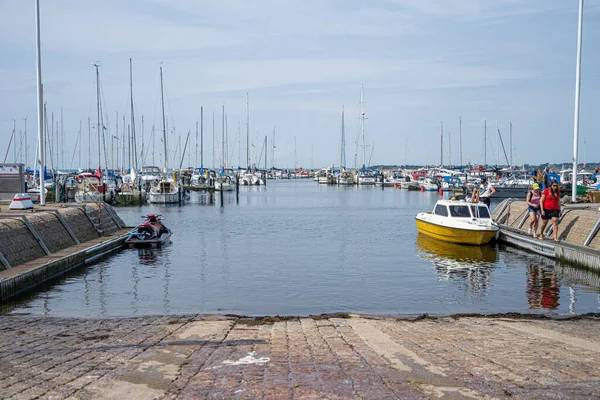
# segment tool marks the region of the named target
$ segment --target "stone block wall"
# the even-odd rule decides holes
[[[31,260],[44,256],[45,253],[35,238],[31,233],[24,222],[19,218],[4,218],[0,220],[0,250],[9,262],[11,266],[19,265]],[[0,269],[3,269],[3,265],[0,263]]]
[[[23,220],[19,217],[0,218],[0,250],[7,260],[13,267],[44,256],[46,255],[42,248]],[[52,212],[27,213],[27,218],[51,253],[59,251],[74,245],[75,242],[56,214]],[[94,222],[97,217],[97,205],[86,205],[87,214],[82,206],[58,208],[58,212],[62,215],[67,225],[80,242],[85,242],[97,238],[99,234],[88,216],[93,216]],[[119,225],[125,225],[115,212],[108,209],[111,205],[101,204],[100,219],[104,230],[102,235],[106,236],[114,234],[121,229]],[[0,271],[5,267],[0,263]]]
[[[37,213],[27,217],[30,222],[38,233],[44,243],[52,253],[76,244],[55,213]]]
[[[80,242],[84,242],[98,237],[99,236],[90,220],[88,218],[83,210],[79,207],[69,208],[59,209],[60,213],[66,221],[68,225]]]
[[[519,224],[523,217],[527,211],[527,205],[524,201],[522,202],[516,201],[510,203],[508,207],[503,211],[502,215],[498,215],[493,213],[495,221],[500,224],[509,226],[517,228]]]
[[[600,212],[595,208],[563,208],[562,216],[559,220],[559,239],[567,243],[577,245],[583,245],[596,224],[600,218]],[[527,204],[523,201],[514,201],[505,209],[501,215],[494,215],[495,221],[502,225],[517,228],[520,222],[527,212]],[[600,232],[598,232],[588,246],[600,251]],[[525,233],[529,225],[527,219],[520,230]],[[550,221],[547,230],[551,225]]]

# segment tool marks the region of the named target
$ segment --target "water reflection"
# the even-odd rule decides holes
[[[152,265],[156,263],[158,255],[160,249],[154,248],[148,248],[146,249],[137,249],[140,262],[141,265]]]
[[[555,310],[559,305],[559,297],[560,299],[557,273],[553,270],[549,270],[539,266],[540,265],[529,264],[528,269],[527,282],[527,286],[526,290],[528,303],[530,309],[537,309],[541,308]]]
[[[479,246],[470,246],[444,242],[418,233],[417,240],[417,245],[418,253],[421,258],[429,261],[433,264],[440,279],[457,279],[468,284],[469,289],[474,293],[484,293],[488,288],[490,283],[491,273],[498,258],[498,251],[496,247],[491,245]]]

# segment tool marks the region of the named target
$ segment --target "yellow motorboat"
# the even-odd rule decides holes
[[[482,203],[472,204],[464,201],[450,200],[439,200],[436,204],[432,212],[423,212],[416,215],[416,223],[419,233],[444,241],[453,243],[473,245],[481,245],[486,244],[492,240],[496,236],[499,231],[499,227],[491,218],[490,212],[487,206]]]

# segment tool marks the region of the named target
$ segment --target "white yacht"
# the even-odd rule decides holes
[[[357,181],[358,185],[374,185],[375,183],[375,176],[373,172],[369,170],[361,170],[360,172],[359,170],[357,177]]]
[[[338,185],[345,186],[354,185],[355,183],[355,175],[353,171],[347,170],[346,171],[342,171],[337,177],[337,181]]]

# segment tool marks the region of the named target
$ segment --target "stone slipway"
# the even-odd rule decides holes
[[[248,319],[231,316],[171,316],[116,319],[73,319],[21,316],[0,316],[0,398],[8,399],[297,399],[584,399],[600,397],[600,320],[593,316],[564,320],[539,318],[473,317],[419,318],[415,320],[338,315],[301,318],[276,318]]]

